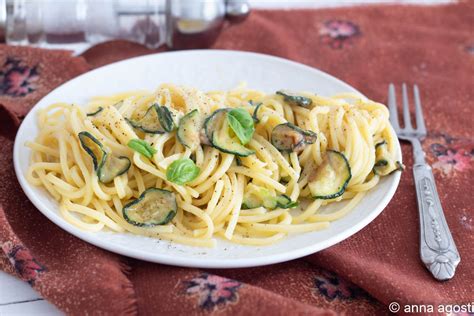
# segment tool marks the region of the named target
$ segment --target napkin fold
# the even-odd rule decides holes
[[[419,84],[429,134],[422,145],[433,168],[442,204],[461,257],[455,278],[441,283],[434,280],[419,259],[419,221],[411,167],[413,162],[410,145],[402,144],[404,162],[407,167],[395,196],[383,213],[359,233],[328,249],[298,260],[261,268],[220,270],[189,269],[149,263],[119,256],[97,248],[69,235],[45,218],[25,197],[15,177],[12,162],[12,149],[15,133],[21,120],[36,101],[59,84],[89,69],[125,58],[154,52],[134,44],[118,41],[95,46],[79,57],[72,57],[68,52],[0,46],[0,135],[2,180],[0,188],[0,268],[28,282],[48,300],[69,314],[97,313],[110,314],[206,314],[217,311],[224,314],[323,314],[346,313],[357,314],[388,313],[387,305],[396,301],[403,306],[410,304],[468,304],[474,300],[474,231],[472,181],[474,174],[473,100],[474,46],[473,28],[474,4],[467,2],[438,6],[372,6],[319,10],[280,10],[254,11],[244,23],[227,26],[212,48],[254,51],[288,58],[326,71],[344,80],[372,99],[385,102],[388,83]]]

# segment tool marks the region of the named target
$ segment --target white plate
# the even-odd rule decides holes
[[[342,219],[332,223],[328,229],[322,231],[290,235],[282,241],[270,246],[260,247],[235,245],[219,238],[217,248],[212,249],[192,247],[125,233],[100,232],[96,233],[84,232],[64,220],[59,213],[57,202],[42,189],[29,184],[25,177],[29,162],[30,150],[24,145],[27,140],[33,140],[37,132],[37,111],[55,102],[83,104],[92,96],[105,95],[136,89],[155,89],[160,83],[168,82],[190,86],[205,90],[229,90],[242,81],[246,81],[249,87],[259,89],[270,93],[282,88],[313,91],[326,96],[342,92],[358,92],[347,84],[325,73],[310,67],[284,59],[265,55],[245,52],[210,50],[196,50],[154,54],[122,61],[96,69],[80,76],[62,85],[47,95],[33,108],[23,121],[16,137],[14,149],[14,164],[17,177],[26,195],[41,212],[52,221],[66,231],[96,246],[127,256],[149,261],[180,266],[216,268],[246,267],[264,265],[286,261],[311,254],[331,246],[353,235],[372,221],[386,206],[394,194],[399,183],[400,172],[382,179],[374,189],[370,191],[354,210]],[[397,142],[398,159],[401,159],[400,147]]]

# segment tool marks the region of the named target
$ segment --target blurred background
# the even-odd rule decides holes
[[[294,1],[270,0],[98,0],[0,0],[0,40],[12,45],[28,45],[46,48],[71,49],[78,55],[95,44],[116,39],[123,39],[142,44],[152,49],[164,46],[173,49],[206,48],[210,46],[228,23],[239,23],[245,19],[252,9],[263,9],[280,8],[287,9],[332,7],[377,4],[436,4],[454,2],[450,0],[302,0]]]

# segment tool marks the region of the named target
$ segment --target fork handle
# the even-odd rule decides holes
[[[450,279],[454,276],[456,268],[460,261],[460,257],[446,221],[438,195],[431,167],[425,163],[415,163],[413,170],[417,194],[420,222],[420,255],[423,262],[437,280],[446,280]]]

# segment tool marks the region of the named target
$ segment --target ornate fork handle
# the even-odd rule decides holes
[[[422,261],[437,280],[446,280],[450,279],[454,276],[456,268],[460,261],[460,257],[451,234],[448,227],[437,192],[431,167],[424,162],[417,161],[413,168],[414,178],[418,198],[418,202],[420,221],[420,253]],[[419,151],[416,155],[420,155]]]
[[[398,119],[396,96],[394,84],[389,84],[388,105],[390,113],[390,121],[396,132],[399,139],[410,141],[413,147],[414,164],[413,169],[415,186],[416,188],[420,222],[420,254],[422,261],[436,279],[441,280],[446,280],[450,279],[454,276],[456,268],[460,261],[460,257],[447,224],[438,195],[432,171],[430,166],[426,164],[425,157],[420,141],[427,135],[427,131],[423,116],[418,86],[414,85],[413,89],[415,109],[416,128],[412,127],[410,109],[406,84],[402,84],[403,113],[404,127],[401,129]]]

